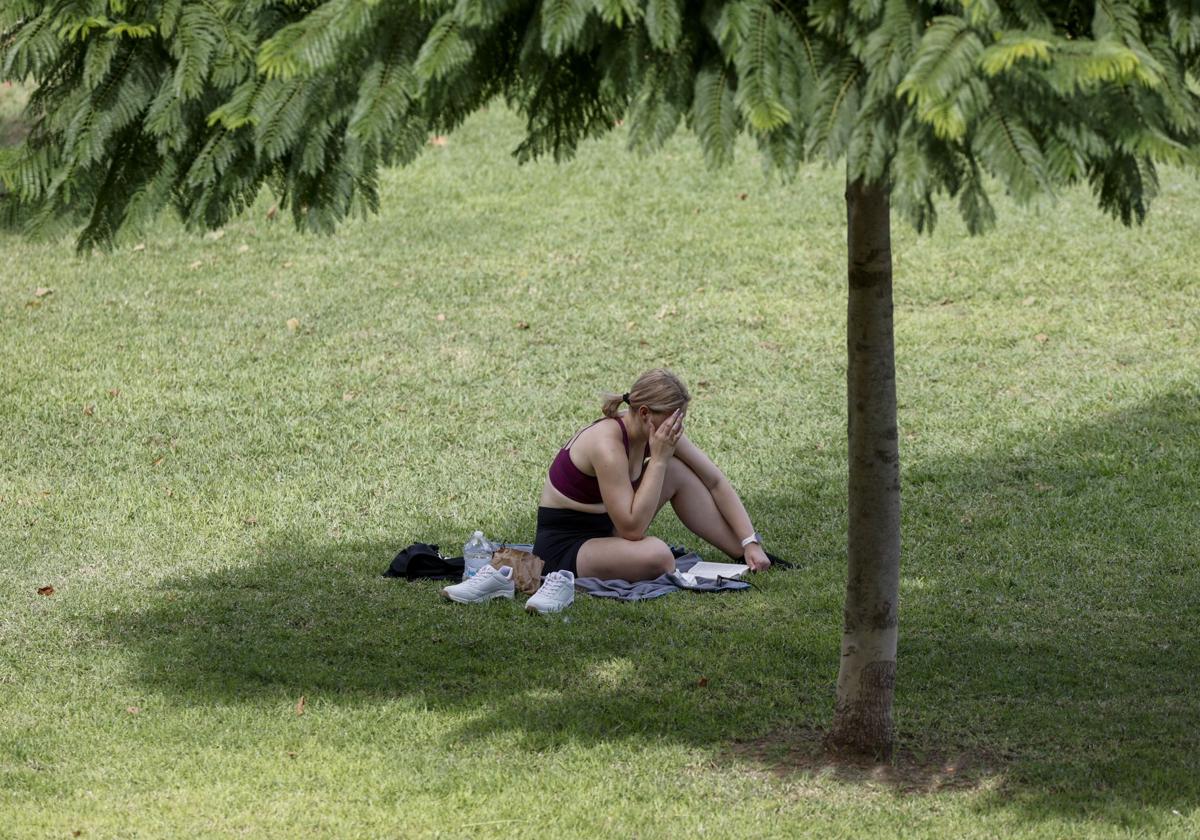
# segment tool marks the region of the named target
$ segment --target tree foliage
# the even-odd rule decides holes
[[[302,229],[331,230],[343,217],[376,208],[378,169],[414,159],[431,131],[445,132],[498,95],[525,117],[527,132],[516,157],[569,157],[580,142],[626,121],[632,147],[652,151],[684,124],[694,132],[710,166],[731,161],[739,134],[750,133],[770,165],[787,177],[806,159],[846,160],[849,178],[888,185],[894,206],[920,230],[933,228],[938,195],[954,197],[971,231],[984,230],[994,220],[987,189],[995,182],[1022,202],[1072,183],[1087,182],[1103,208],[1127,223],[1144,218],[1160,163],[1195,165],[1200,133],[1200,1],[1107,0],[1042,3],[1031,0],[811,0],[706,0],[108,0],[8,0],[0,11],[0,73],[5,80],[32,81],[29,142],[0,158],[4,223],[36,232],[81,227],[79,246],[107,245],[119,230],[171,206],[193,228],[220,226],[269,186]]]

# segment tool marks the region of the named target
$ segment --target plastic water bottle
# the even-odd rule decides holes
[[[464,546],[463,552],[464,564],[463,580],[470,578],[491,561],[494,547],[484,536],[482,531],[476,530],[471,538]]]

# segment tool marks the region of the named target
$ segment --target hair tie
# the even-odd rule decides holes
[[[629,403],[629,399],[630,395],[627,391],[622,397],[622,402],[627,403]]]

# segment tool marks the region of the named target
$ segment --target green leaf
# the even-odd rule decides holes
[[[923,35],[912,65],[897,89],[897,95],[903,97],[911,104],[915,103],[923,107],[931,107],[950,96],[973,71],[984,48],[977,34],[968,27],[964,19],[953,16],[941,16],[934,19]]]
[[[595,8],[601,20],[620,28],[627,22],[635,21],[641,17],[641,8],[636,0],[595,0]]]
[[[995,109],[982,119],[974,138],[974,149],[994,173],[1003,180],[1016,198],[1021,201],[1028,201],[1041,192],[1049,192],[1051,186],[1046,163],[1039,145],[1029,128],[1017,116]]]
[[[413,66],[414,75],[421,80],[437,80],[443,78],[456,69],[469,61],[473,53],[472,45],[462,37],[463,27],[453,12],[448,12],[437,20],[422,45]]]
[[[774,12],[764,4],[758,4],[751,12],[748,19],[749,28],[737,56],[739,83],[736,97],[739,107],[752,127],[760,131],[771,131],[790,122],[792,114],[781,96],[780,84],[782,51]]]
[[[1050,60],[1051,40],[1019,32],[1007,32],[1002,34],[998,41],[985,49],[980,59],[980,66],[987,75],[994,76],[1007,71],[1020,61],[1031,60],[1048,64]]]
[[[114,38],[126,37],[138,39],[144,39],[153,36],[157,31],[155,25],[148,23],[138,24],[134,24],[126,22],[121,22],[114,25],[107,30],[106,36]]]
[[[582,30],[593,5],[592,0],[544,0],[541,10],[541,42],[543,49],[552,56],[558,56],[565,52],[573,43]]]
[[[651,43],[660,49],[668,52],[674,50],[678,43],[682,33],[682,12],[678,0],[647,0],[644,20]]]
[[[716,62],[709,62],[697,73],[692,106],[692,124],[709,167],[718,167],[732,162],[740,122],[729,69]]]

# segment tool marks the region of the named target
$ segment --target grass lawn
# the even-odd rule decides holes
[[[1200,193],[1194,179],[1168,170],[1147,226],[1129,231],[1098,213],[1082,190],[1032,211],[999,200],[1000,229],[970,240],[948,205],[931,239],[896,224],[897,358],[904,488],[901,635],[895,711],[902,749],[890,767],[833,767],[814,748],[831,713],[845,572],[845,237],[840,170],[811,167],[787,187],[766,179],[748,145],[734,168],[709,174],[689,138],[644,161],[625,154],[620,136],[589,145],[572,164],[517,167],[508,156],[521,127],[509,113],[493,109],[386,181],[384,212],[327,238],[298,237],[263,204],[218,235],[187,235],[171,222],[128,238],[113,255],[77,258],[70,243],[0,242],[0,837],[346,836],[537,837],[1193,837],[1200,833],[1200,562]],[[800,568],[758,577],[758,591],[624,604],[581,598],[564,616],[539,620],[509,602],[467,608],[442,602],[435,585],[380,578],[395,551],[418,539],[455,551],[475,528],[509,541],[532,540],[537,494],[555,448],[598,413],[600,389],[624,390],[643,368],[673,367],[693,388],[688,432],[730,476],[771,548]],[[697,547],[666,510],[653,532]]]

